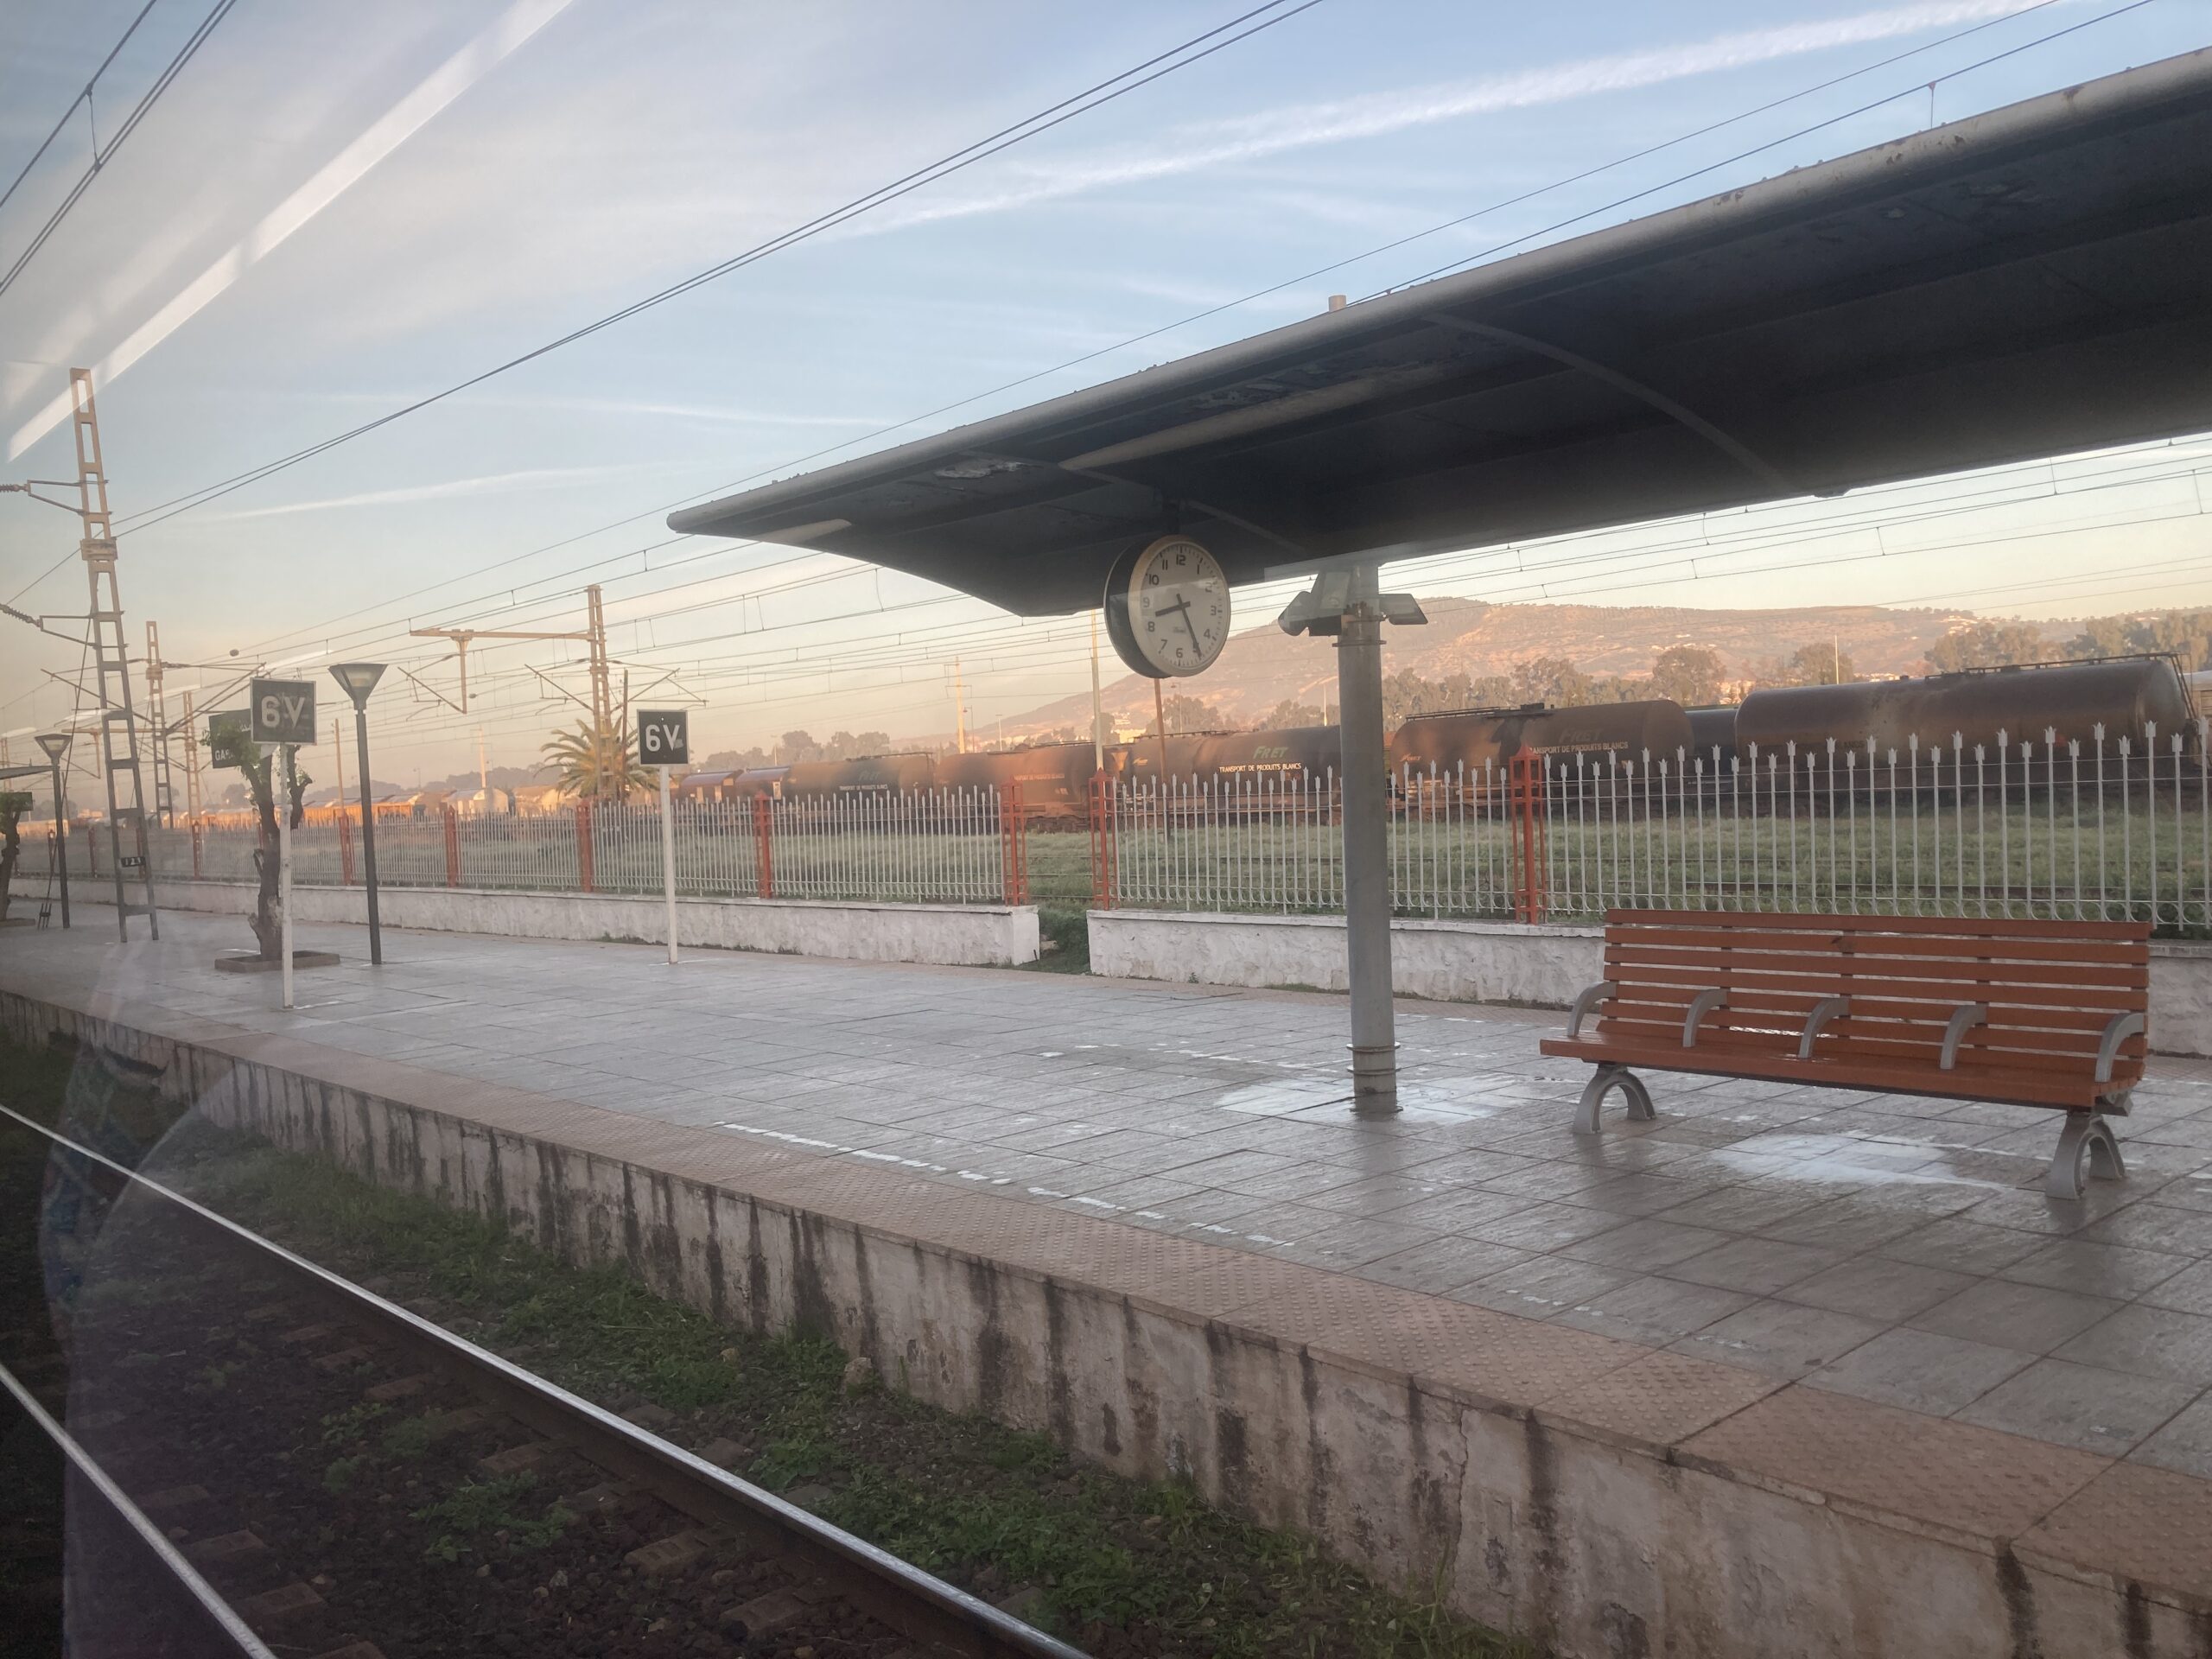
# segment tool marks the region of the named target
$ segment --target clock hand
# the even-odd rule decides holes
[[[1174,613],[1179,615],[1191,638],[1194,649],[1202,649],[1189,616],[1191,607],[1189,600],[1186,596],[1179,599],[1174,606],[1161,607],[1161,614]]]

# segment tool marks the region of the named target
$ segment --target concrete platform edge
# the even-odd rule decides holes
[[[148,1065],[210,1117],[461,1209],[499,1217],[578,1264],[624,1262],[658,1292],[755,1330],[817,1327],[925,1400],[1042,1431],[1123,1474],[1192,1479],[1210,1500],[1262,1522],[1310,1531],[1340,1555],[1379,1575],[1575,1656],[2045,1655],[2199,1656],[2212,1649],[2212,1564],[2201,1558],[2208,1484],[2054,1447],[1842,1399],[1599,1338],[1536,1357],[1580,1369],[1548,1404],[1503,1383],[1478,1387],[1431,1374],[1511,1361],[1510,1349],[1582,1335],[1448,1303],[1443,1325],[1415,1328],[1434,1302],[1297,1265],[551,1099],[126,1005],[81,1010],[0,992],[0,1025],[22,1041],[60,1032]],[[1926,1503],[1875,1503],[1803,1462],[1806,1445],[1827,1433],[1860,1461],[1933,1464]],[[1947,1522],[1944,1505],[1980,1481],[2005,1527]],[[1337,1344],[1312,1334],[1379,1305],[1381,1338]],[[1678,1395],[1698,1408],[1652,1433],[1621,1422]]]

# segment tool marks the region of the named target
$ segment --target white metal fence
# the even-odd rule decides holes
[[[1404,916],[1587,919],[1617,906],[2145,919],[2171,933],[2212,930],[2212,781],[2204,721],[2181,732],[2058,739],[1891,749],[1836,743],[1806,751],[1538,757],[1517,792],[1508,766],[1406,771],[1393,778],[1389,844],[1395,909]],[[1117,906],[1324,912],[1343,906],[1340,786],[1330,774],[1296,780],[1269,777],[1109,788],[1102,850],[1103,891]]]
[[[674,804],[675,880],[679,895],[957,904],[1020,902],[1027,867],[1020,814],[1005,812],[999,790],[972,788],[819,798]],[[383,818],[374,826],[378,880],[384,886],[657,894],[663,889],[661,826],[657,805],[592,805],[539,815]],[[253,827],[156,830],[149,837],[155,880],[255,880],[261,838]],[[293,832],[295,881],[302,885],[359,885],[364,874],[357,821],[320,817]],[[35,880],[46,874],[49,855],[42,840],[25,839],[20,874]],[[71,878],[89,874],[93,838],[72,835]],[[103,874],[109,850],[104,832],[95,838]]]

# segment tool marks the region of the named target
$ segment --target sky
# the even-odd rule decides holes
[[[0,190],[24,174],[0,210],[0,482],[73,477],[67,370],[94,370],[131,639],[158,621],[169,690],[229,707],[236,676],[258,664],[321,680],[334,660],[397,664],[371,706],[379,778],[437,778],[476,760],[524,765],[585,688],[577,644],[480,641],[463,715],[450,647],[410,628],[581,629],[585,582],[601,583],[614,652],[639,702],[694,701],[694,751],[768,741],[786,728],[949,732],[955,658],[977,728],[1088,685],[1088,619],[1021,622],[912,578],[793,550],[671,537],[668,509],[1009,409],[1281,324],[1447,265],[1554,240],[2212,41],[2212,0],[1500,5],[1323,0],[1048,131],[448,399],[176,514],[164,506],[436,393],[750,248],[1234,18],[1252,5],[711,4],[640,0],[382,0],[374,7],[186,0],[0,1]],[[1739,575],[1652,561],[1684,531],[1649,526],[1537,548],[1443,556],[1389,574],[1421,593],[1713,606],[1891,601],[2047,618],[2212,600],[2203,442],[1758,510],[1731,523]],[[0,600],[42,613],[83,610],[73,518],[0,494]],[[0,728],[22,763],[29,734],[68,718],[81,649],[0,618]],[[159,76],[212,15],[214,25],[29,259],[22,257]],[[1272,616],[1276,595],[1239,592],[1245,621]]]

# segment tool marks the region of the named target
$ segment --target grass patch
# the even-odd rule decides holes
[[[537,1549],[556,1539],[574,1517],[556,1503],[535,1516],[524,1512],[519,1501],[534,1488],[534,1478],[526,1472],[488,1480],[466,1480],[440,1500],[411,1512],[411,1518],[439,1529],[424,1552],[427,1559],[455,1563],[486,1534],[500,1534],[511,1549]]]
[[[1033,970],[1065,973],[1088,973],[1090,969],[1086,905],[1038,899],[1040,944],[1046,947],[1036,962],[1023,965]]]

